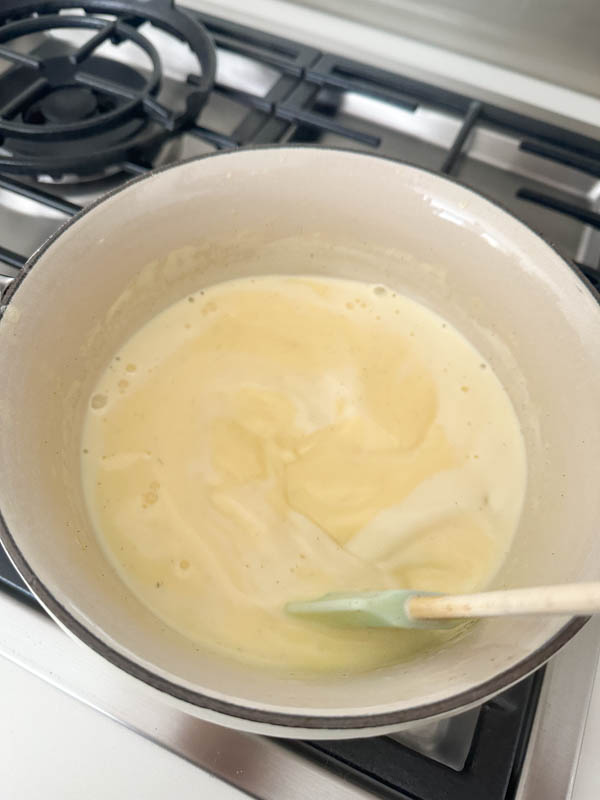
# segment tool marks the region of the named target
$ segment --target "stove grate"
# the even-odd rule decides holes
[[[460,121],[455,137],[443,154],[438,170],[450,175],[467,155],[477,126],[486,125],[518,137],[520,150],[574,168],[589,176],[600,176],[600,140],[439,87],[363,64],[207,15],[190,12],[208,31],[218,50],[227,50],[275,69],[279,78],[264,97],[216,83],[213,92],[230,99],[245,108],[245,116],[233,132],[226,134],[203,125],[202,117],[184,120],[186,132],[218,150],[255,144],[318,140],[327,132],[349,145],[376,152],[381,150],[381,137],[375,127],[339,123],[334,112],[342,93],[353,92],[413,114],[424,107],[449,112]],[[86,4],[93,12],[118,8],[130,15],[109,23],[103,22],[96,35],[71,58],[76,61],[90,57],[97,46],[108,37],[128,37],[145,18],[156,21],[161,14],[177,14],[163,2],[115,2],[95,0]],[[0,186],[69,215],[77,212],[79,206],[61,200],[35,183],[22,183],[7,175],[31,173],[30,157],[0,157]],[[178,121],[155,101],[154,92],[156,76],[127,98],[128,89],[104,85],[92,78],[88,89],[113,91],[124,100],[123,108],[112,110],[118,116],[140,105],[165,134],[178,130]],[[537,191],[525,186],[515,192],[518,198],[600,229],[600,214],[596,209],[577,205],[550,191]],[[30,15],[40,4],[31,0],[14,0],[0,14],[0,21],[7,23],[0,30],[0,41],[7,41],[12,26],[30,22]],[[121,142],[115,152],[118,168],[126,175],[139,175],[151,168],[151,160],[140,156],[139,147]],[[0,247],[0,261],[17,270],[30,254],[20,254]],[[578,264],[592,284],[600,285],[600,262]],[[190,86],[202,89],[200,104],[205,101],[211,68],[206,76],[188,76]],[[82,0],[47,0],[48,11],[82,5]],[[20,69],[38,70],[38,61],[29,62],[28,54],[16,56]],[[0,124],[6,140],[13,132],[5,108]],[[64,154],[54,165],[54,174],[69,168]],[[88,155],[87,168],[91,171],[99,166],[97,157]],[[51,139],[70,126],[50,127]],[[24,141],[39,135],[28,127]],[[199,50],[207,45],[201,34]],[[575,253],[563,253],[574,260]],[[91,129],[99,123],[92,118]],[[7,54],[3,45],[0,56]]]
[[[63,179],[66,174],[87,175],[114,168],[135,154],[150,164],[165,140],[194,123],[213,86],[216,65],[214,47],[203,26],[184,12],[161,0],[134,1],[120,0],[46,0],[42,3],[25,0],[9,0],[0,10],[0,59],[12,65],[0,82],[0,135],[2,139],[0,170]],[[146,21],[187,43],[195,56],[198,74],[190,74],[190,81],[180,84],[183,91],[179,110],[158,100],[163,78],[161,59],[156,47],[138,29]],[[23,37],[52,34],[66,29],[94,33],[78,47],[60,52],[43,53],[43,48],[24,53],[16,47]],[[99,55],[99,48],[110,42],[113,46],[134,45],[150,65],[146,70],[137,70],[119,61]]]

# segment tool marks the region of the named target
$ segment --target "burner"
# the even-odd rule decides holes
[[[3,1],[0,13],[0,59],[13,65],[0,76],[0,166],[2,170],[63,179],[67,175],[88,176],[103,171],[111,172],[127,161],[150,163],[166,140],[193,125],[213,86],[216,64],[214,46],[202,25],[174,7],[173,0],[9,0],[8,7]],[[144,22],[148,22],[188,44],[198,61],[199,74],[190,75],[187,84],[183,86],[184,108],[178,111],[158,101],[162,75],[160,56],[152,44],[137,28]],[[146,72],[94,53],[105,41],[117,45],[127,42],[142,50],[150,66]],[[48,33],[64,28],[89,30],[93,35],[78,48],[66,46],[58,40],[49,41]],[[31,34],[45,35],[44,43],[32,53],[21,53],[5,44]]]
[[[66,123],[80,121],[98,113],[100,104],[99,99],[92,90],[70,86],[66,86],[51,90],[44,98],[25,112],[23,118],[25,122],[36,124],[53,123]]]

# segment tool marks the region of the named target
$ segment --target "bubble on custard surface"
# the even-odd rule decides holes
[[[216,311],[218,307],[216,302],[212,301],[208,301],[205,305],[202,310],[202,314],[205,315],[209,314]]]
[[[90,405],[94,410],[98,410],[104,408],[108,402],[108,398],[106,394],[100,393],[95,393],[91,398]]]

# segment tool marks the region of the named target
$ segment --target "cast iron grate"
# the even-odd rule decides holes
[[[543,680],[544,667],[481,706],[478,722],[463,769],[455,770],[405,746],[388,737],[365,739],[291,743],[290,747],[304,753],[329,769],[337,770],[380,796],[395,800],[512,800],[515,794]]]
[[[149,0],[145,3],[122,0],[9,0],[0,10],[0,58],[13,66],[0,80],[0,131],[3,153],[0,157],[0,169],[7,172],[63,178],[67,174],[85,175],[117,167],[132,158],[149,165],[166,139],[193,125],[213,86],[216,64],[214,48],[204,26],[164,0]],[[158,100],[162,79],[161,57],[155,47],[137,28],[146,21],[186,42],[196,57],[197,69],[182,86],[181,108],[171,108]],[[44,56],[8,46],[28,36],[65,30],[90,31],[94,34],[76,49]],[[98,54],[98,49],[107,42],[133,45],[140,50],[149,65],[145,72]]]
[[[51,25],[59,10],[86,6],[88,17],[71,17],[73,24],[99,26],[95,35],[79,52],[66,57],[75,71],[107,37],[117,42],[143,40],[137,29],[144,19],[191,43],[198,56],[200,74],[187,76],[192,96],[183,112],[178,114],[162,106],[154,97],[161,78],[156,75],[157,53],[150,43],[141,41],[153,64],[150,77],[136,73],[136,86],[128,69],[103,83],[101,65],[84,72],[76,105],[85,113],[91,91],[112,99],[100,114],[69,122],[52,123],[44,135],[45,126],[19,120],[24,106],[32,99],[30,83],[0,107],[0,131],[5,143],[19,141],[21,147],[60,145],[62,149],[49,160],[39,155],[40,165],[31,165],[31,152],[0,156],[0,186],[71,215],[77,212],[80,206],[62,201],[48,191],[13,176],[35,173],[44,165],[48,175],[80,170],[92,172],[107,162],[127,176],[142,174],[152,166],[152,157],[161,141],[185,131],[220,150],[255,144],[316,140],[324,131],[333,134],[346,144],[377,152],[382,144],[376,126],[354,126],[337,121],[323,100],[325,92],[355,92],[414,113],[425,104],[462,118],[462,124],[438,167],[441,173],[451,174],[468,149],[469,139],[477,125],[484,123],[519,138],[521,150],[574,168],[589,176],[600,176],[600,140],[426,83],[323,52],[311,47],[199,13],[174,10],[172,0],[51,0],[13,0],[0,10],[0,58],[7,58],[7,43],[14,34],[14,26]],[[215,83],[212,93],[233,99],[245,109],[244,119],[227,135],[202,124],[201,110],[211,87],[216,65],[209,37],[217,46],[276,69],[280,76],[264,98]],[[600,230],[600,212],[580,204],[544,186],[541,191],[524,186],[516,191],[517,197]],[[104,135],[104,123],[114,124],[107,137],[124,135],[118,142],[108,141],[104,150],[87,147],[85,154],[78,154],[69,138],[84,125],[87,138]],[[25,70],[30,78],[41,70],[37,61],[25,54],[9,55],[17,70]],[[30,254],[14,252],[0,242],[0,261],[18,270]],[[594,285],[600,285],[600,263],[579,263],[580,268]],[[130,115],[145,124],[128,138],[121,123]],[[575,261],[572,252],[563,254]]]

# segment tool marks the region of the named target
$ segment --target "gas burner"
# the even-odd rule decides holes
[[[0,170],[47,177],[56,180],[109,173],[127,162],[150,164],[165,141],[194,124],[214,83],[216,60],[214,47],[203,25],[174,7],[173,0],[18,0],[10,0],[0,8],[0,60],[12,65],[0,77]],[[158,100],[162,82],[161,60],[156,48],[137,28],[147,22],[188,44],[198,63],[198,74],[190,74],[171,107]],[[103,43],[134,45],[142,52],[149,66],[147,70],[138,69],[96,53]],[[78,47],[67,45],[51,35],[62,29],[77,29],[91,32],[90,37]],[[42,41],[30,52],[24,53],[6,44],[34,34]]]

